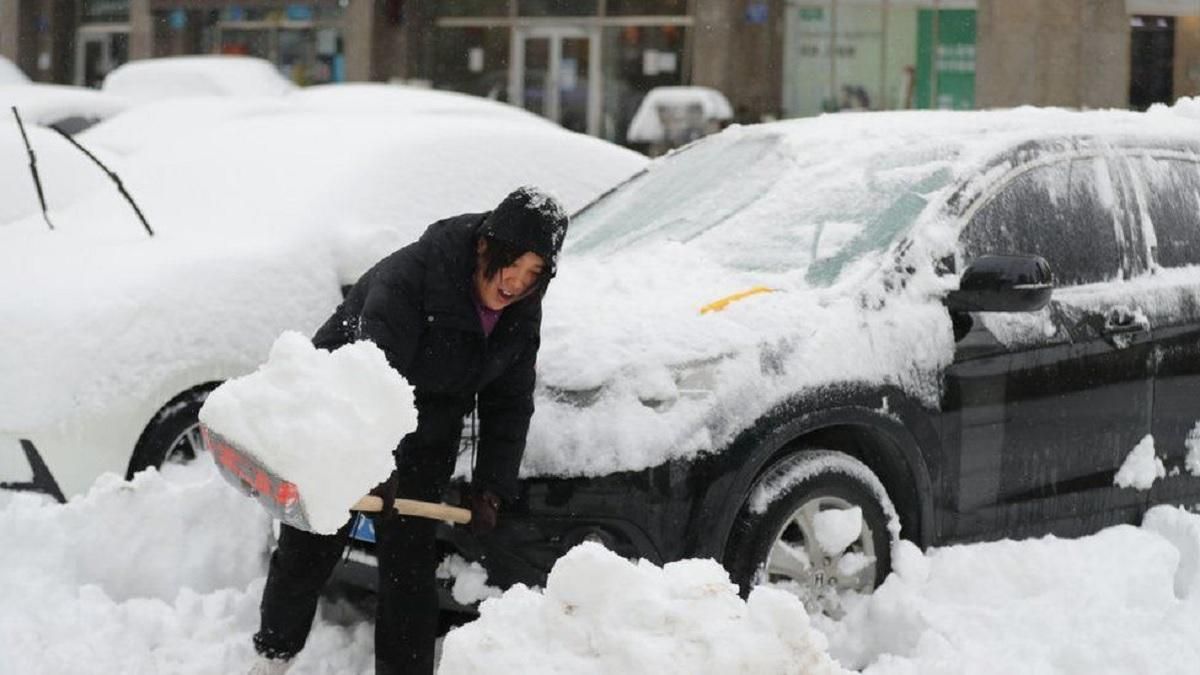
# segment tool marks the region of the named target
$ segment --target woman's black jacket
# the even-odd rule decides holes
[[[414,387],[419,417],[419,433],[446,452],[457,452],[462,420],[476,394],[479,420],[479,451],[473,479],[477,487],[491,490],[506,500],[516,497],[518,471],[534,406],[535,362],[540,340],[542,290],[506,308],[489,337],[485,337],[473,299],[472,277],[476,266],[475,238],[485,214],[464,214],[432,224],[418,241],[402,248],[377,263],[358,280],[340,306],[313,337],[314,346],[331,350],[359,339],[369,339],[383,350],[389,363]]]

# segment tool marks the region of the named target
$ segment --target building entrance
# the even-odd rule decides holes
[[[86,25],[79,28],[76,46],[74,82],[79,85],[90,87],[99,87],[106,75],[113,69],[125,63],[129,57],[129,30],[127,25],[104,26],[100,25]]]
[[[596,135],[600,132],[601,79],[599,29],[563,26],[515,28],[509,75],[510,102],[548,118],[571,130]]]

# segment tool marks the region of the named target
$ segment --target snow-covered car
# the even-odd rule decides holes
[[[627,139],[632,143],[648,144],[655,155],[680,146],[716,131],[733,120],[733,110],[727,98],[718,90],[701,86],[665,86],[652,88],[641,101],[627,130]]]
[[[4,317],[0,362],[0,486],[33,488],[63,499],[83,492],[102,471],[124,475],[196,452],[196,414],[207,393],[224,379],[248,372],[264,360],[274,339],[287,328],[311,333],[339,303],[342,289],[375,261],[418,236],[426,224],[455,213],[487,210],[518,185],[539,184],[576,210],[644,166],[647,158],[605,141],[543,125],[428,116],[396,125],[396,116],[289,113],[248,117],[142,151],[120,165],[121,177],[155,234],[150,237],[126,202],[110,187],[52,212],[53,232],[37,214],[0,228],[0,316]]]
[[[55,126],[70,134],[77,133],[128,108],[130,104],[123,98],[112,94],[77,86],[35,83],[0,85],[0,107],[5,113],[4,125],[15,124],[11,111],[13,107],[17,108],[25,125]]]
[[[100,90],[137,102],[147,102],[171,98],[202,96],[258,96],[271,97],[285,95],[297,87],[279,72],[269,61],[254,57],[235,55],[201,55],[197,56],[178,56],[136,60],[118,66],[106,76]]]
[[[559,274],[545,302],[537,404],[523,467],[523,493],[488,539],[448,528],[447,543],[488,568],[493,583],[542,585],[555,560],[581,541],[595,540],[624,555],[661,562],[699,557],[720,560],[743,589],[766,582],[797,591],[815,609],[836,615],[848,594],[869,592],[886,577],[899,536],[922,546],[1049,533],[1070,537],[1138,519],[1151,504],[1200,502],[1200,122],[1163,109],[1142,113],[1022,110],[992,112],[860,113],[726,129],[660,160],[574,217]],[[370,543],[360,541],[354,560],[369,562]],[[470,475],[465,454],[458,475]]]

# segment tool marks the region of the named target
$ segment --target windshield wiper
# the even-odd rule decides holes
[[[44,220],[52,231],[55,229],[48,216],[47,209],[42,186],[37,168],[36,156],[31,146],[18,110],[16,106],[12,106],[11,109],[15,118],[29,156],[30,164],[30,169],[35,185]]]
[[[134,210],[144,228],[152,238],[155,234],[140,209],[124,186],[119,176],[105,165],[95,156],[80,144],[69,134],[57,126],[49,125],[51,129],[59,134],[102,169],[105,173],[115,184],[118,190]]]

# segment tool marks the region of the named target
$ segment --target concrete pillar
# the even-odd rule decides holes
[[[981,108],[1033,105],[1099,108],[1127,106],[1130,65],[1130,28],[1124,0],[978,0],[977,24],[976,103]]]
[[[436,29],[435,18],[435,0],[406,0],[403,4],[403,9],[400,26],[394,34],[392,55],[388,75],[405,80],[420,79],[433,80],[432,47]]]
[[[134,60],[150,58],[154,56],[154,33],[153,18],[150,5],[150,0],[129,0],[129,17],[130,25],[129,48],[129,59]]]
[[[20,36],[20,2],[16,0],[0,0],[0,55],[14,63],[18,63],[18,44]]]
[[[779,117],[782,104],[783,39],[784,27],[784,0],[769,0],[767,22],[751,23],[747,17],[747,4],[718,0],[695,0],[692,32],[691,76],[692,84],[712,87],[726,94],[740,121],[759,121],[765,116]]]
[[[343,39],[346,79],[350,81],[372,81],[372,72],[375,38],[375,29],[378,12],[376,7],[377,3],[372,0],[350,0],[344,16],[345,33]]]
[[[1174,97],[1200,96],[1200,16],[1177,17],[1175,36],[1174,87]]]

